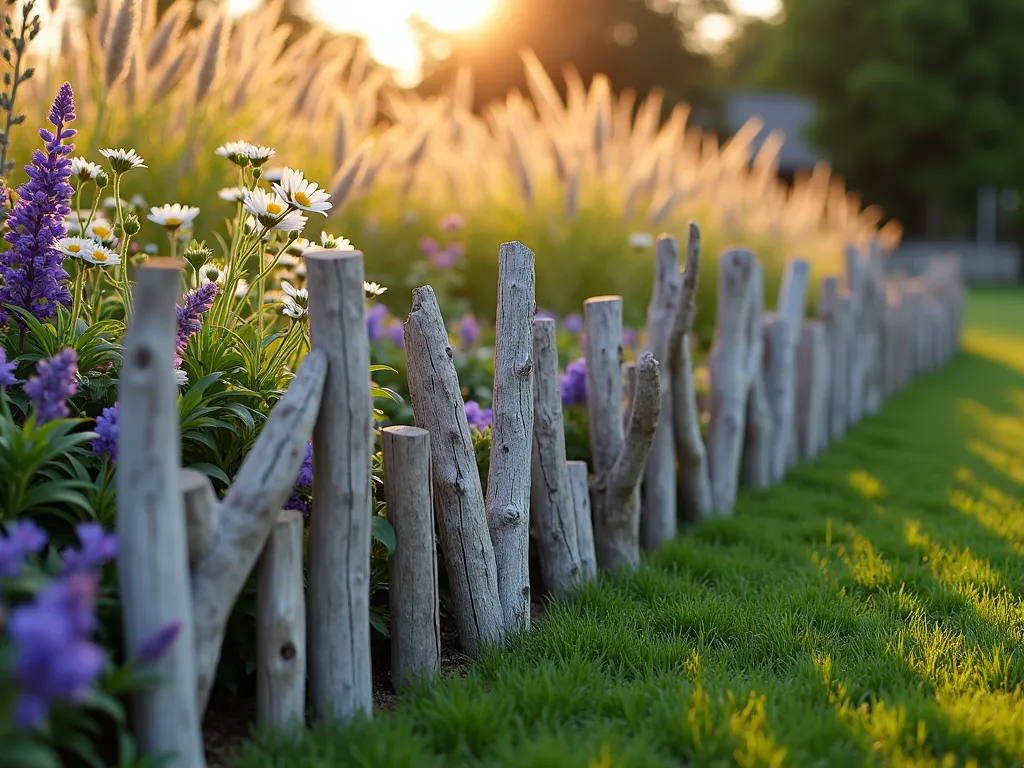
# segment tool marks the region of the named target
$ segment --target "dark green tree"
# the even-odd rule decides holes
[[[519,52],[524,49],[532,49],[561,89],[561,68],[572,63],[587,83],[598,72],[608,75],[616,92],[630,87],[642,97],[656,87],[664,91],[666,110],[681,100],[706,109],[715,103],[711,63],[707,56],[686,44],[694,36],[697,23],[706,13],[731,13],[725,0],[594,0],[508,0],[501,5],[498,15],[483,29],[462,35],[442,35],[425,30],[423,36],[427,72],[420,90],[429,94],[445,88],[459,67],[470,66],[474,73],[477,107],[504,96],[515,87],[526,93],[526,82]],[[449,53],[444,59],[432,55],[439,47]]]
[[[835,169],[866,197],[911,224],[919,219],[927,202],[935,219],[945,222],[945,230],[969,228],[978,186],[1019,184],[1024,166],[1024,4],[1018,0],[788,0],[779,39],[779,82],[815,100],[819,111],[809,137],[826,151]]]

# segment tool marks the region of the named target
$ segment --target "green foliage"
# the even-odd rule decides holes
[[[742,491],[736,517],[709,521],[666,547],[633,574],[601,579],[570,598],[549,602],[547,618],[504,650],[487,655],[466,673],[404,694],[395,712],[343,728],[327,722],[296,736],[262,731],[238,760],[238,768],[489,765],[573,767],[715,765],[977,765],[1010,766],[1024,762],[1024,659],[1018,651],[1024,641],[1024,564],[1019,553],[1024,544],[1024,357],[1022,297],[1020,292],[972,298],[967,351],[947,368],[898,395],[878,417],[863,422],[819,459],[793,470],[786,483],[767,491]]]
[[[913,203],[929,198],[970,216],[979,185],[1017,185],[1024,168],[1024,149],[1019,138],[1024,129],[1024,84],[1018,75],[1024,68],[1024,50],[1018,42],[1024,33],[1024,6],[1013,0],[790,0],[779,38],[781,84],[813,98],[820,108],[810,136],[826,151],[835,169],[872,202],[881,204],[897,217],[913,213]]]

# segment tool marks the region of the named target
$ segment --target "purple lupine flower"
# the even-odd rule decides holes
[[[569,363],[561,379],[562,403],[564,407],[586,404],[586,359],[581,357]]]
[[[436,252],[429,257],[430,264],[438,269],[449,269],[456,263],[461,254],[453,246]]]
[[[459,321],[458,332],[463,345],[466,349],[470,349],[478,343],[481,337],[481,332],[479,324],[474,315],[468,313]]]
[[[477,401],[472,400],[465,403],[464,408],[468,423],[471,427],[475,427],[482,432],[491,425],[493,413],[493,409],[482,409]]]
[[[312,444],[310,440],[307,444],[305,456],[296,479],[295,486],[299,488],[311,488],[313,481],[313,463]]]
[[[0,577],[9,578],[15,578],[21,574],[27,554],[35,554],[42,550],[47,542],[47,535],[32,520],[20,520],[5,534],[0,531]]]
[[[10,676],[18,684],[20,695],[15,707],[15,721],[22,728],[36,728],[46,717],[52,704],[62,701],[83,701],[89,694],[94,682],[104,666],[102,650],[88,640],[96,624],[95,609],[99,578],[93,573],[75,573],[50,583],[32,602],[19,606],[12,611],[8,625],[8,632],[14,648],[14,660]]]
[[[622,338],[624,346],[628,348],[635,348],[637,341],[637,332],[632,328],[627,326],[623,328]]]
[[[553,320],[557,319],[555,315],[551,312],[547,310],[543,310],[535,307],[535,319],[549,319]]]
[[[390,324],[389,323],[387,334],[392,344],[399,348],[404,348],[404,326],[400,318],[393,318]]]
[[[440,249],[438,241],[432,237],[427,236],[420,239],[418,245],[421,252],[429,258],[436,254]]]
[[[369,337],[371,342],[376,342],[381,338],[384,332],[385,328],[384,322],[388,314],[387,308],[381,304],[374,303],[367,311],[367,326]]]
[[[62,552],[65,573],[84,571],[94,571],[117,556],[117,540],[115,534],[106,532],[99,523],[82,523],[76,526],[76,532],[80,545],[79,549],[68,548]]]
[[[12,386],[18,383],[18,381],[13,374],[16,367],[16,362],[8,362],[6,358],[6,350],[0,346],[0,387]]]
[[[289,510],[298,511],[305,516],[310,515],[310,506],[303,498],[300,494],[295,493],[291,494],[284,507],[285,510]]]
[[[190,338],[201,330],[201,316],[210,310],[218,290],[217,283],[210,282],[202,285],[194,291],[186,293],[183,297],[184,306],[176,305],[176,311],[178,319],[178,328],[176,344],[177,356],[176,363],[184,352]]]
[[[115,402],[113,407],[104,408],[96,420],[95,432],[98,436],[91,442],[91,449],[94,455],[101,457],[106,456],[111,463],[117,461],[117,448],[119,436],[119,403]]]
[[[135,659],[138,664],[145,665],[153,665],[159,663],[167,654],[180,633],[183,626],[181,620],[175,620],[160,628],[145,638],[140,645]]]
[[[457,213],[451,213],[444,216],[439,220],[438,225],[441,230],[450,232],[462,229],[465,225],[463,217]]]
[[[576,312],[565,317],[562,322],[563,329],[572,334],[579,334],[583,332],[584,328],[584,322],[582,316]]]
[[[66,418],[69,413],[66,400],[77,393],[78,387],[76,379],[77,371],[77,354],[73,348],[65,348],[51,358],[39,361],[36,367],[37,375],[30,378],[24,386],[25,393],[31,400],[35,409],[37,424],[43,424],[58,418]]]
[[[76,131],[65,126],[75,119],[73,92],[69,82],[60,87],[48,117],[55,130],[39,129],[39,135],[44,140],[46,151],[35,149],[31,165],[24,167],[30,179],[18,189],[18,199],[7,219],[9,230],[3,237],[12,247],[0,256],[0,302],[24,308],[41,320],[55,316],[57,304],[71,305],[71,296],[66,282],[68,275],[62,266],[63,255],[56,243],[67,234],[63,217],[69,215],[73,189],[68,182],[71,172],[70,154],[74,148],[72,144],[64,142],[74,137]],[[0,326],[8,324],[8,313],[0,309]]]

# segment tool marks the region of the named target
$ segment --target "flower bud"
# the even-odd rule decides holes
[[[131,213],[124,215],[124,233],[129,236],[137,234],[141,227],[137,214]]]
[[[103,189],[108,185],[110,180],[109,177],[105,171],[100,171],[95,177],[94,181],[98,189]]]

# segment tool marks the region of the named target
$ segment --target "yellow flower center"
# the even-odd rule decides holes
[[[93,229],[94,233],[100,237],[100,238],[105,239],[110,235],[110,231],[108,228],[101,226],[94,226]]]
[[[80,252],[81,248],[81,246],[77,244],[73,244],[68,246],[68,251],[72,253],[76,253]]]
[[[309,197],[305,193],[300,191],[301,192],[295,192],[293,196],[295,201],[298,205],[307,207],[311,205]]]
[[[96,251],[93,255],[94,260],[101,263],[107,261],[108,256],[104,253]]]
[[[267,204],[267,211],[269,214],[276,215],[280,214],[283,210],[283,206],[275,202],[272,202]]]
[[[179,227],[182,223],[180,219],[174,218],[170,218],[166,220],[165,226],[173,228]]]

